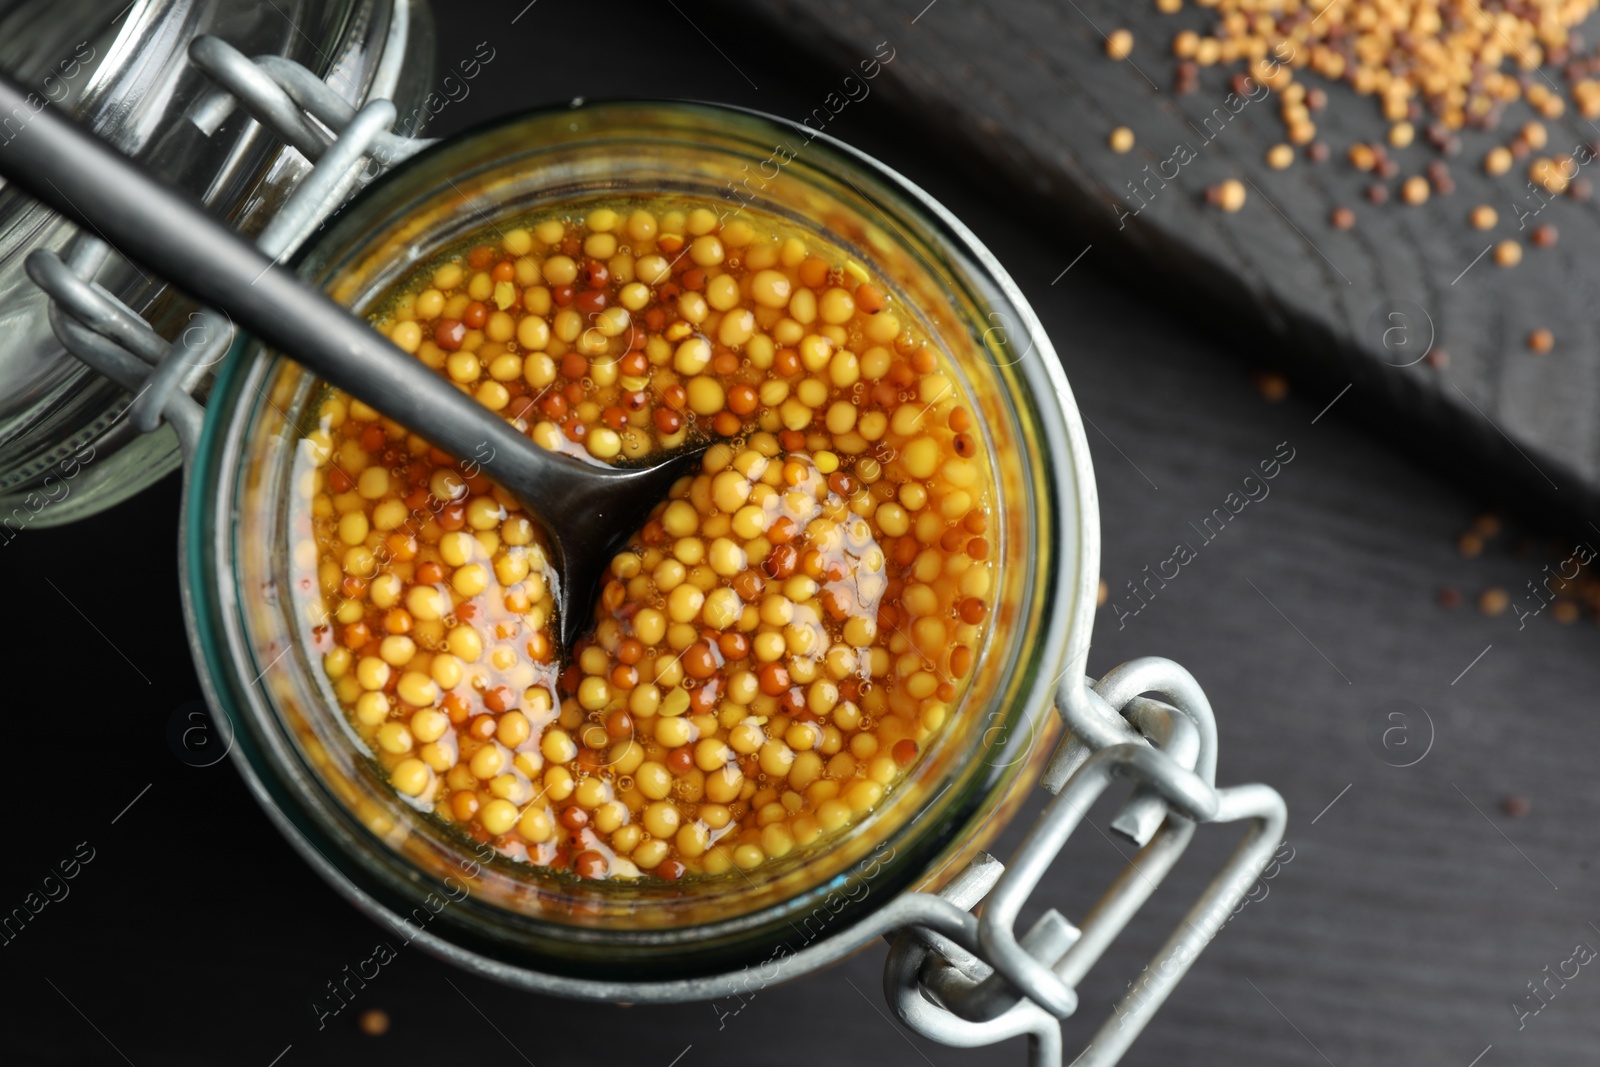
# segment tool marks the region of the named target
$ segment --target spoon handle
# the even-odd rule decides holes
[[[0,150],[0,176],[100,236],[122,254],[142,264],[202,302],[223,310],[238,324],[343,391],[359,399],[461,460],[475,459],[495,479],[555,510],[584,482],[603,482],[620,471],[580,463],[546,452],[290,270],[281,267],[182,192],[166,184],[47,105],[35,112],[24,88],[0,74],[0,114],[32,117]]]

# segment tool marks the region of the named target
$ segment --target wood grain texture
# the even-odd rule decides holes
[[[1457,465],[1498,496],[1591,517],[1600,512],[1600,343],[1594,311],[1600,214],[1595,206],[1561,198],[1536,216],[1560,229],[1559,246],[1536,251],[1518,230],[1516,204],[1529,211],[1522,163],[1504,178],[1488,178],[1479,165],[1485,152],[1534,115],[1524,106],[1509,109],[1499,134],[1464,131],[1462,153],[1447,160],[1456,190],[1418,207],[1368,204],[1363,192],[1373,179],[1344,160],[1350,143],[1383,138],[1386,128],[1373,101],[1342,85],[1328,86],[1331,106],[1314,116],[1333,159],[1274,172],[1263,160],[1266,149],[1284,139],[1275,96],[1229,106],[1228,70],[1203,71],[1197,92],[1174,96],[1170,40],[1180,28],[1206,28],[1208,12],[1191,6],[1177,16],[1161,16],[1148,1],[956,0],[869,5],[843,0],[755,0],[753,7],[823,63],[845,69],[887,40],[897,54],[871,87],[930,139],[932,149],[1037,216],[1042,228],[1074,238],[1062,245],[1059,270],[1088,243],[1093,257],[1249,350],[1253,362],[1274,364],[1329,397],[1352,383],[1352,401],[1377,419],[1416,423],[1412,442]],[[1569,110],[1568,117],[1548,123],[1551,153],[1600,140],[1600,129]],[[1205,187],[1232,176],[1250,183],[1247,205],[1235,216],[1204,205]],[[1389,189],[1441,156],[1419,136],[1414,146],[1392,152],[1402,168]],[[1497,268],[1483,250],[1502,237],[1524,238],[1525,260],[1515,269]],[[1120,26],[1132,29],[1137,43],[1127,63],[1107,59],[1102,34]],[[1496,207],[1501,223],[1488,234],[1469,228],[1465,215],[1480,202]],[[1538,326],[1555,332],[1556,350],[1543,358],[1528,353],[1525,338]],[[1138,145],[1127,155],[1110,151],[1106,135],[1121,124],[1134,130]],[[1450,359],[1447,368],[1415,364],[1430,333]],[[1341,233],[1328,220],[1337,205],[1353,208],[1359,224]]]

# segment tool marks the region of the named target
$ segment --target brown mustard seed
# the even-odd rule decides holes
[[[1443,349],[1435,348],[1428,352],[1426,356],[1426,360],[1430,366],[1437,369],[1449,366],[1449,355],[1447,351]]]
[[[1497,224],[1498,218],[1496,210],[1488,205],[1479,205],[1472,210],[1469,217],[1472,226],[1479,230],[1487,230],[1492,228]]]
[[[1546,354],[1552,350],[1554,342],[1553,332],[1546,328],[1539,328],[1530,333],[1527,340],[1528,349],[1536,354]]]
[[[1317,141],[1307,146],[1306,153],[1308,160],[1313,163],[1324,163],[1331,157],[1331,150],[1325,142]]]
[[[1510,818],[1526,818],[1531,812],[1531,802],[1525,797],[1514,793],[1505,797],[1502,802],[1502,809]]]
[[[1457,542],[1458,553],[1465,558],[1474,558],[1480,555],[1483,549],[1483,538],[1477,534],[1469,532],[1459,536]]]
[[[1492,587],[1483,592],[1479,597],[1478,604],[1480,612],[1486,616],[1493,617],[1503,614],[1509,606],[1510,600],[1509,596],[1502,588]]]
[[[1401,188],[1401,197],[1407,204],[1415,206],[1426,202],[1430,194],[1429,182],[1421,176],[1413,176],[1405,181]]]
[[[1135,136],[1132,130],[1124,126],[1119,126],[1111,131],[1108,140],[1110,148],[1117,153],[1126,153],[1134,147],[1135,141]]]
[[[1370,202],[1376,204],[1386,203],[1389,198],[1389,192],[1387,187],[1381,183],[1371,183],[1366,189],[1365,192],[1366,199]]]
[[[1520,263],[1523,255],[1521,245],[1513,239],[1505,239],[1495,246],[1494,255],[1495,262],[1502,267],[1512,267]]]
[[[1131,53],[1134,43],[1134,37],[1128,29],[1115,29],[1107,38],[1105,45],[1106,55],[1115,60],[1123,60]]]
[[[1235,213],[1244,206],[1247,196],[1244,184],[1236,179],[1228,179],[1207,189],[1207,201],[1229,213]]]
[[[1292,165],[1295,156],[1293,147],[1288,144],[1280,143],[1269,149],[1266,155],[1266,161],[1270,167],[1276,170],[1283,170]]]
[[[1460,138],[1451,132],[1443,123],[1433,122],[1427,132],[1427,139],[1432,146],[1444,155],[1451,156],[1459,154],[1461,147]]]
[[[1479,536],[1486,539],[1494,538],[1501,532],[1503,525],[1501,518],[1492,512],[1487,512],[1475,517],[1472,526],[1472,531]]]
[[[1462,599],[1459,590],[1451,586],[1446,586],[1439,589],[1437,596],[1437,601],[1441,607],[1452,610],[1459,607]]]
[[[1287,398],[1289,391],[1289,385],[1287,381],[1282,375],[1272,372],[1260,372],[1255,377],[1255,384],[1261,396],[1270,403],[1278,403]]]
[[[1553,614],[1556,621],[1562,625],[1570,625],[1578,620],[1580,613],[1579,605],[1575,601],[1567,600],[1558,600],[1553,607]]]
[[[1348,207],[1341,206],[1333,210],[1330,216],[1330,222],[1336,228],[1342,230],[1349,230],[1355,225],[1356,219],[1355,213]]]
[[[1543,249],[1553,247],[1558,243],[1558,233],[1555,227],[1549,224],[1541,224],[1533,229],[1530,234],[1530,242],[1536,247]]]

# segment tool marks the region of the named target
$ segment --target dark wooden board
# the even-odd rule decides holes
[[[1600,984],[1589,967],[1519,1032],[1508,1002],[1585,939],[1599,947],[1593,754],[1600,746],[1594,628],[1445,611],[1432,602],[1438,586],[1519,588],[1566,551],[1543,547],[1525,559],[1495,548],[1468,562],[1451,545],[1480,502],[1352,424],[1342,404],[1317,422],[1321,396],[1265,404],[1226,347],[1207,339],[1158,292],[1112,280],[1089,258],[1053,288],[1061,247],[993,188],[961,180],[943,151],[905,133],[892,110],[859,108],[848,139],[881,153],[960,215],[1014,272],[1054,336],[1090,430],[1106,540],[1103,574],[1116,587],[1159,559],[1283,440],[1297,451],[1271,490],[1122,630],[1110,608],[1100,612],[1089,668],[1098,673],[1133,655],[1164,654],[1190,666],[1208,690],[1220,718],[1222,782],[1268,781],[1289,800],[1295,859],[1210,947],[1125,1061],[1134,1066],[1437,1064],[1486,1067],[1523,1063],[1584,1067],[1594,1063]],[[1021,1042],[962,1052],[908,1037],[880,1014],[881,947],[759,997],[723,1027],[709,1005],[619,1008],[525,996],[404,951],[356,1005],[388,1010],[394,1027],[380,1040],[362,1036],[348,1010],[319,1031],[309,1003],[340,970],[365,958],[382,931],[328,890],[279,838],[229,766],[187,767],[169,749],[168,724],[199,694],[180,620],[174,540],[179,483],[170,477],[153,492],[92,521],[56,531],[27,530],[0,552],[0,586],[7,590],[11,816],[0,877],[0,907],[12,908],[85,839],[97,850],[70,890],[0,952],[0,1063],[98,1065],[446,1063],[639,1064],[649,1067],[1022,1064]],[[683,16],[735,57],[793,54],[781,39],[697,4],[539,5],[509,31],[522,0],[455,11],[439,47],[446,66],[495,28],[510,58],[484,73],[453,125],[562,96],[650,90],[659,67],[589,65],[567,43],[592,41],[595,25],[623,28],[629,54],[669,57],[683,69],[680,91],[796,115],[836,84],[836,72],[810,64],[747,66],[761,87],[752,91]],[[1079,1038],[1164,936],[1235,838],[1210,829],[1086,983]],[[1039,897],[1080,918],[1122,859],[1087,826],[1045,880]],[[1388,767],[1367,744],[1368,720],[1397,699],[1421,703],[1434,720],[1434,749],[1411,769]],[[1497,806],[1511,792],[1531,798],[1531,815],[1511,820]],[[1001,842],[1001,854],[1021,836],[1025,815]],[[518,53],[567,59],[525,63]]]
[[[1306,73],[1305,84],[1326,86],[1331,106],[1314,116],[1333,159],[1275,172],[1263,161],[1267,148],[1285,139],[1276,96],[1229,106],[1229,69],[1203,70],[1196,92],[1175,96],[1170,41],[1180,28],[1206,29],[1215,16],[1191,4],[1175,16],[1161,15],[1148,0],[910,1],[862,5],[848,0],[758,0],[725,7],[758,10],[784,39],[811,50],[819,63],[843,73],[886,41],[896,54],[871,87],[952,166],[959,166],[1065,240],[1042,280],[1048,282],[1081,251],[1162,299],[1259,365],[1275,366],[1326,400],[1352,384],[1344,400],[1374,421],[1403,425],[1410,444],[1448,463],[1466,461],[1484,488],[1506,499],[1592,518],[1600,513],[1600,329],[1595,314],[1600,208],[1561,198],[1536,216],[1560,230],[1556,249],[1534,250],[1519,231],[1515,204],[1531,210],[1522,163],[1500,179],[1483,174],[1480,159],[1535,114],[1524,104],[1508,108],[1499,133],[1463,131],[1461,154],[1447,160],[1456,190],[1418,207],[1369,204],[1362,193],[1373,179],[1346,162],[1347,147],[1387,133],[1375,101]],[[1549,154],[1600,140],[1600,129],[1569,108],[1566,117],[1548,122]],[[1203,203],[1205,188],[1228,177],[1250,182],[1245,209],[1231,216]],[[1389,191],[1440,155],[1421,137],[1392,155],[1402,166]],[[1497,268],[1483,249],[1503,237],[1522,237],[1527,255],[1515,269]],[[1107,59],[1102,35],[1118,27],[1130,28],[1137,42],[1127,62]],[[1497,208],[1501,222],[1487,235],[1468,226],[1467,212],[1481,202]],[[1556,349],[1542,358],[1528,353],[1525,338],[1539,326],[1553,330]],[[1449,366],[1410,365],[1430,334],[1449,357]],[[1110,130],[1125,125],[1137,134],[1134,151],[1117,155],[1106,143]],[[1337,205],[1353,208],[1359,223],[1346,233],[1328,221]],[[1147,189],[1148,206],[1124,218],[1139,203],[1128,183]],[[1170,163],[1179,145],[1195,155],[1182,167]]]

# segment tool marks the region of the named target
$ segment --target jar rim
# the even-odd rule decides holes
[[[829,154],[820,169],[842,168],[887,199],[885,206],[921,228],[925,237],[981,273],[961,280],[992,289],[991,314],[984,343],[1009,355],[1007,335],[990,333],[1017,325],[1030,342],[1028,353],[1006,363],[1012,403],[1034,415],[1027,428],[1036,435],[1035,480],[1046,496],[1036,504],[1050,511],[1056,569],[1041,577],[1038,641],[1017,664],[1024,676],[1016,703],[1030,722],[1045,716],[1065,668],[1083,670],[1098,574],[1098,532],[1094,485],[1083,430],[1060,364],[1042,328],[1017,287],[975,235],[924,191],[890,168],[838,140],[754,110],[709,104],[650,101],[614,101],[520,113],[457,134],[380,179],[294,260],[305,272],[325,245],[362,215],[361,206],[417,166],[492,134],[582,112],[587,120],[643,113],[801,133]],[[221,403],[210,406],[185,498],[183,579],[191,640],[207,696],[231,718],[262,713],[260,690],[239,687],[240,665],[252,663],[237,605],[228,603],[233,581],[233,482],[244,460],[244,418]],[[330,827],[285,813],[282,802],[298,806],[284,779],[265,780],[285,769],[248,740],[252,733],[235,720],[233,733],[244,740],[240,769],[281,830],[329,881],[370,914],[395,921],[391,898],[368,878],[354,878],[321,849],[327,845],[349,863],[351,842],[338,839]],[[432,951],[510,983],[572,995],[614,999],[620,994],[602,977],[545,973],[499,958],[485,947],[424,931],[414,936]],[[241,394],[247,384],[259,385],[277,359],[256,350],[254,359],[244,358],[250,342],[241,336],[225,360],[214,395],[225,400]],[[673,1000],[710,995],[703,977],[627,983],[627,999]],[[870,908],[854,909],[854,921],[829,940],[828,951],[840,956],[873,935],[861,921],[887,901],[881,893]],[[905,878],[888,896],[896,896],[911,883]]]

